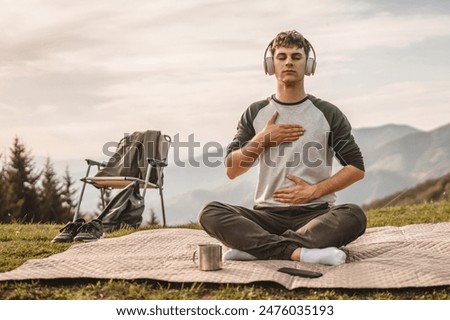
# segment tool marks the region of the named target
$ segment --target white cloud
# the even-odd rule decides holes
[[[406,13],[375,9],[373,2],[353,1],[211,1],[191,0],[174,3],[167,1],[79,1],[4,1],[0,3],[0,29],[6,30],[0,41],[0,103],[2,132],[0,147],[9,146],[15,133],[22,136],[35,152],[56,158],[77,157],[84,151],[92,152],[99,146],[88,143],[89,137],[106,141],[131,128],[158,127],[172,134],[179,133],[185,137],[194,131],[201,141],[215,140],[225,144],[231,137],[240,114],[248,104],[271,94],[275,88],[273,78],[264,77],[262,69],[262,57],[265,46],[278,31],[295,28],[309,37],[318,52],[319,63],[317,76],[308,79],[308,87],[319,95],[324,94],[350,112],[358,126],[399,120],[423,128],[442,123],[442,117],[426,111],[418,101],[421,81],[409,82],[394,77],[387,83],[357,75],[341,79],[353,71],[344,62],[358,60],[360,64],[380,64],[385,59],[399,59],[383,53],[372,62],[363,55],[374,48],[412,48],[411,57],[434,47],[416,48],[426,39],[441,37],[448,42],[450,30],[448,11],[416,12],[410,8]],[[429,105],[440,112],[444,105],[446,79],[434,79],[425,84]],[[380,103],[403,102],[411,106],[407,115],[376,107]],[[425,111],[428,118],[426,124],[416,122]],[[407,90],[416,90],[414,95],[406,95]],[[450,68],[447,61],[440,68]],[[428,66],[418,66],[418,73]]]
[[[419,128],[430,130],[449,122],[449,111],[450,92],[446,89],[450,87],[450,81],[432,81],[428,82],[406,81],[408,82],[395,83],[384,86],[377,87],[370,91],[350,98],[338,99],[337,103],[346,106],[347,112],[350,115],[355,127],[370,126],[374,126],[389,123],[407,124]],[[430,92],[433,92],[433,97],[430,96]],[[440,118],[440,122],[435,120]]]

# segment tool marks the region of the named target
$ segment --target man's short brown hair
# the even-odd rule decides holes
[[[295,30],[289,30],[291,31],[286,31],[278,33],[276,37],[272,40],[271,49],[272,56],[276,48],[283,47],[291,47],[304,48],[305,53],[308,57],[310,49],[310,46],[307,40],[303,36],[303,35]]]

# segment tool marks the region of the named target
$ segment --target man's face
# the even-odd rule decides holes
[[[277,80],[288,84],[291,83],[302,81],[304,77],[305,73],[306,60],[306,56],[304,48],[292,47],[279,47],[275,49],[273,60],[274,58],[275,75]]]

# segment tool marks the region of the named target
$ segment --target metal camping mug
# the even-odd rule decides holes
[[[211,271],[218,270],[222,269],[222,246],[218,244],[200,244],[193,254],[193,262],[198,266],[201,271]],[[196,255],[198,251],[198,256],[199,264],[196,263]]]

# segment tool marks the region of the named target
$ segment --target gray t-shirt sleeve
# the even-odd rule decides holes
[[[345,116],[340,111],[339,114],[336,118],[332,126],[332,131],[330,137],[330,143],[335,153],[336,157],[339,161],[342,166],[351,165],[363,171],[365,170],[363,159],[360,149],[351,133],[352,128],[349,122]]]
[[[362,154],[351,132],[352,128],[349,121],[340,109],[330,103],[311,96],[311,99],[316,106],[322,111],[329,124],[331,131],[329,134],[329,138],[328,143],[335,153],[336,158],[339,160],[340,164],[344,166],[351,165],[363,171],[365,171],[364,163]]]
[[[237,126],[237,131],[231,143],[227,147],[226,153],[226,157],[232,152],[245,146],[256,134],[253,122],[257,115],[260,110],[269,103],[269,98],[261,101],[256,102],[249,106],[246,110],[242,115],[240,120]]]

